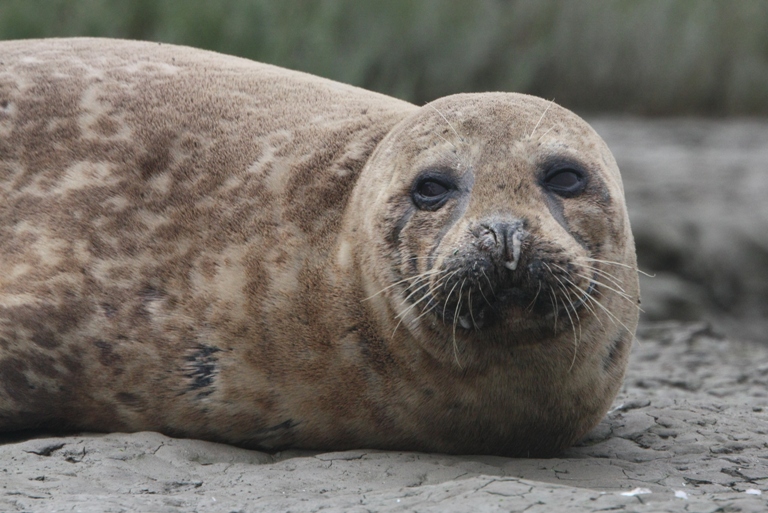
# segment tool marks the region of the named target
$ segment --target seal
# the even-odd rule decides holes
[[[0,42],[0,429],[123,431],[156,430],[172,436],[199,438],[264,450],[369,448],[526,456],[552,454],[573,443],[602,419],[621,383],[638,317],[638,289],[634,248],[618,168],[607,146],[583,120],[553,102],[513,93],[458,94],[421,106],[305,74],[201,50],[155,43],[92,39]]]

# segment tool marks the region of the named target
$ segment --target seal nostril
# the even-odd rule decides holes
[[[482,230],[480,234],[482,238],[492,239],[494,245],[498,245],[499,241],[496,231],[489,225],[482,225]]]
[[[523,227],[523,222],[518,219],[512,222],[502,221],[498,221],[482,225],[484,229],[482,236],[485,236],[486,230],[493,239],[495,248],[494,254],[503,262],[504,267],[510,270],[516,270],[519,263],[522,244],[525,234]],[[489,250],[488,244],[482,244],[484,249]]]

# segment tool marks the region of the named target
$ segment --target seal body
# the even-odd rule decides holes
[[[492,93],[449,96],[422,107],[332,81],[216,53],[162,44],[92,39],[0,42],[0,430],[43,428],[109,431],[151,430],[269,450],[290,447],[318,449],[369,448],[518,455],[550,454],[574,442],[601,419],[620,386],[638,316],[634,249],[617,165],[601,139],[578,117],[553,103],[520,94]]]

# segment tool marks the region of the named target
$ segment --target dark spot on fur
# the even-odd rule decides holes
[[[32,354],[25,357],[26,360],[33,371],[42,375],[48,378],[59,378],[60,373],[56,368],[57,360],[48,354]]]
[[[0,361],[0,381],[6,394],[15,401],[20,403],[28,401],[30,393],[34,390],[34,386],[29,382],[24,374],[28,366],[22,360],[11,358]]]
[[[627,345],[627,333],[621,332],[613,341],[609,349],[608,353],[604,359],[603,366],[604,370],[608,371],[618,363],[618,361],[624,353]]]
[[[117,401],[128,406],[137,407],[141,405],[142,399],[138,396],[134,394],[126,392],[118,392],[115,397]]]
[[[168,168],[171,162],[170,151],[172,146],[171,139],[173,138],[167,135],[156,134],[159,136],[153,141],[152,145],[144,155],[138,159],[138,164],[142,178],[147,179],[164,171]]]
[[[197,398],[208,396],[213,392],[213,388],[206,388],[212,386],[216,371],[216,360],[215,353],[220,352],[221,349],[209,346],[199,346],[194,352],[185,358],[187,362],[184,371],[184,375],[191,380],[188,386],[188,391],[207,389],[198,393]]]
[[[363,325],[357,332],[361,353],[372,370],[383,375],[388,374],[391,368],[395,367],[396,363],[386,344],[377,336],[375,335],[375,331]]]
[[[37,345],[45,349],[52,349],[58,347],[61,343],[60,337],[77,327],[79,320],[91,314],[90,307],[86,301],[67,295],[61,305],[56,306],[48,304],[37,306],[31,306],[27,305],[8,308],[0,308],[0,314],[6,319],[10,326],[22,328],[31,332],[30,340]]]
[[[392,231],[391,231],[387,241],[392,247],[396,247],[399,243],[400,238],[400,234],[405,226],[411,218],[416,210],[415,206],[410,206],[407,210],[396,222]]]
[[[120,361],[121,359],[120,355],[115,353],[112,345],[108,342],[102,340],[98,340],[93,344],[100,350],[99,355],[99,360],[101,364],[107,366],[111,366]]]
[[[166,297],[162,291],[150,286],[149,286],[142,289],[139,293],[141,303],[137,313],[148,318],[152,312],[152,304],[164,301]]]
[[[296,421],[290,419],[276,425],[258,430],[255,434],[266,434],[271,433],[282,430],[287,430],[291,429],[297,425]]]
[[[243,446],[265,451],[269,452],[282,450],[290,447],[294,442],[291,441],[292,436],[292,431],[299,423],[291,419],[289,419],[278,424],[254,431],[253,436],[242,444]]]
[[[108,318],[113,318],[117,313],[117,308],[110,304],[106,303],[102,303],[102,308],[104,311],[104,315]]]
[[[97,132],[100,135],[107,137],[111,137],[117,134],[120,128],[120,124],[114,120],[107,118],[100,118],[97,123],[95,128]]]
[[[151,286],[147,286],[141,290],[139,294],[142,299],[146,302],[153,301],[158,301],[163,299],[163,293],[157,289]]]
[[[350,195],[350,191],[357,181],[360,172],[379,142],[388,131],[383,128],[367,129],[370,122],[366,119],[361,119],[356,125],[345,128],[344,133],[337,133],[333,139],[333,143],[326,142],[324,151],[311,155],[293,168],[283,196],[285,219],[293,223],[312,237],[324,237],[335,231]],[[352,133],[355,137],[357,150],[352,154],[347,154],[347,141]],[[318,216],[317,212],[322,212],[323,216]]]
[[[10,102],[7,100],[4,100],[0,101],[0,108],[5,109],[7,109],[9,106]]]
[[[46,327],[41,326],[38,331],[32,334],[31,339],[35,344],[43,348],[47,349],[51,349],[55,348],[61,344],[56,338],[55,334],[51,330]]]
[[[81,374],[82,370],[82,363],[80,359],[75,358],[70,355],[63,355],[59,356],[57,361],[63,365],[72,375],[77,375]]]

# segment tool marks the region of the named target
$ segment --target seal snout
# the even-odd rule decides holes
[[[482,329],[505,319],[524,319],[530,323],[549,324],[553,315],[565,310],[573,317],[590,298],[594,290],[587,270],[574,261],[572,253],[558,243],[541,235],[538,230],[532,232],[528,219],[490,217],[471,224],[465,236],[464,243],[446,252],[449,256],[441,262],[438,271],[431,275],[433,286],[417,288],[411,292],[415,301],[420,301],[418,291],[423,290],[438,316],[447,324],[467,329]]]
[[[503,263],[504,267],[512,271],[516,270],[520,261],[521,248],[524,240],[528,235],[522,220],[517,219],[510,221],[502,221],[496,220],[488,222],[480,223],[480,230],[476,235],[478,238],[478,247],[487,252],[495,259]]]

